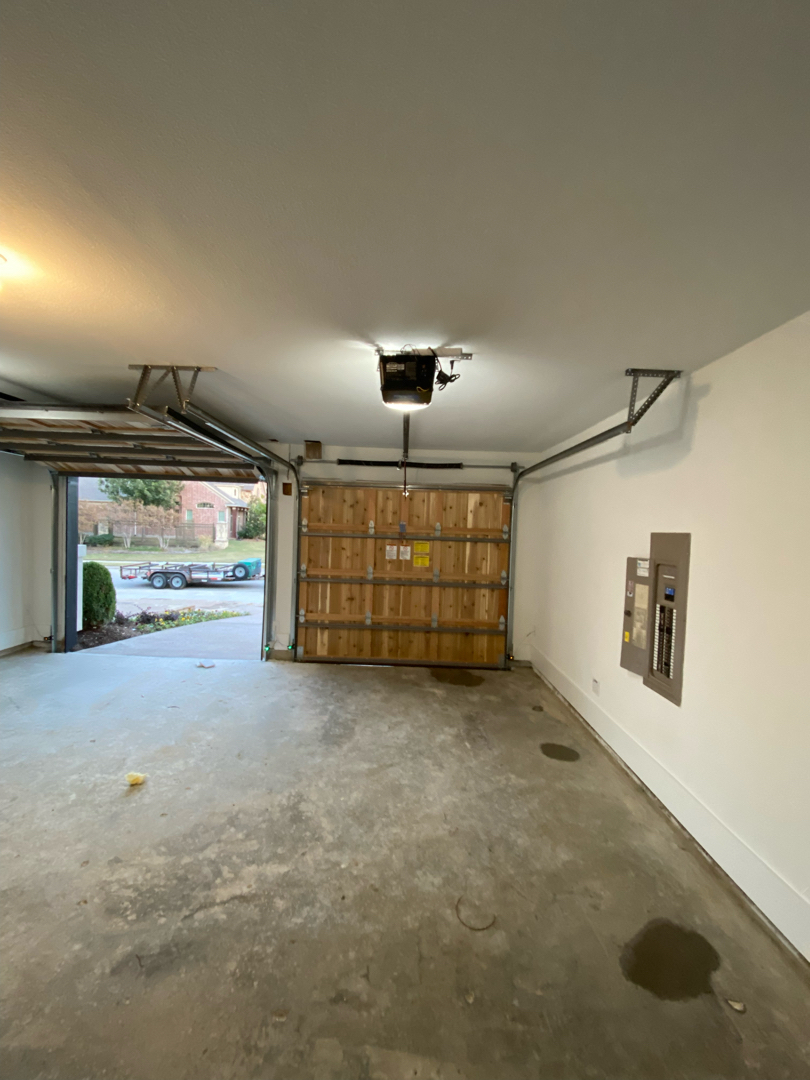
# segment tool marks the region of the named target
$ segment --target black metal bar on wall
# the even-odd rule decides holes
[[[78,642],[78,542],[79,538],[78,523],[78,477],[71,476],[66,478],[65,547],[65,619],[64,652],[71,652]]]
[[[340,466],[368,467],[373,468],[401,468],[403,461],[386,460],[346,459],[338,458],[335,463]],[[464,463],[431,463],[412,461],[407,461],[408,466],[412,469],[456,470],[465,469]]]
[[[64,522],[64,498],[65,478],[52,470],[51,475],[52,507],[51,568],[51,652],[61,652],[64,644],[64,584],[62,572],[64,560],[63,528]]]
[[[276,470],[262,467],[261,471],[267,486],[265,536],[264,593],[261,660],[271,660],[275,634],[276,610],[277,538],[278,501],[278,474]]]

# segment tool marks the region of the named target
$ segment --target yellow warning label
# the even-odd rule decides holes
[[[430,565],[430,560],[429,555],[414,555],[413,561],[413,565],[416,566],[426,567]]]
[[[624,634],[624,638],[625,642],[629,642],[630,640],[630,635],[629,631],[625,631]]]
[[[413,546],[415,554],[428,554],[430,551],[430,546],[429,542],[414,542]]]

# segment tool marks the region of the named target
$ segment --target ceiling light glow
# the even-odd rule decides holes
[[[383,404],[392,409],[403,412],[411,412],[420,410],[428,407],[429,402],[394,402],[384,401]]]
[[[24,280],[40,276],[41,272],[37,267],[18,253],[7,247],[1,247],[0,252],[0,281]]]

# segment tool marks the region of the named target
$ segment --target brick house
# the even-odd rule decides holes
[[[216,525],[216,538],[236,538],[245,522],[251,490],[257,485],[229,484],[218,484],[213,482],[197,480],[186,480],[183,486],[179,508],[180,524],[187,525]]]
[[[215,546],[223,546],[231,539],[236,538],[246,519],[249,501],[253,497],[266,500],[266,487],[264,483],[227,482],[220,484],[206,481],[184,480],[178,508],[171,510],[153,507],[139,507],[136,515],[131,505],[113,503],[101,489],[97,479],[81,477],[79,481],[79,527],[82,534],[112,532],[121,536],[163,534],[181,536],[189,541],[203,536],[215,542]]]
[[[130,503],[115,504],[101,489],[97,478],[79,477],[78,522],[80,535],[110,533],[123,537],[130,537],[137,531],[139,535],[157,534],[172,530],[179,520],[178,511],[141,505],[136,513]]]

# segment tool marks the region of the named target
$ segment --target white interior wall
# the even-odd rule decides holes
[[[810,708],[808,693],[808,465],[810,461],[810,315],[804,315],[706,367],[669,389],[630,436],[607,443],[522,482],[519,499],[515,655],[529,660],[568,699],[776,925],[806,955],[810,957]],[[682,707],[673,706],[620,666],[625,557],[647,555],[652,531],[690,532],[692,543]],[[619,414],[554,449],[561,449],[620,420]]]
[[[0,651],[43,639],[51,633],[51,488],[50,475],[46,469],[10,454],[0,453],[0,565],[3,569],[0,575]]]

